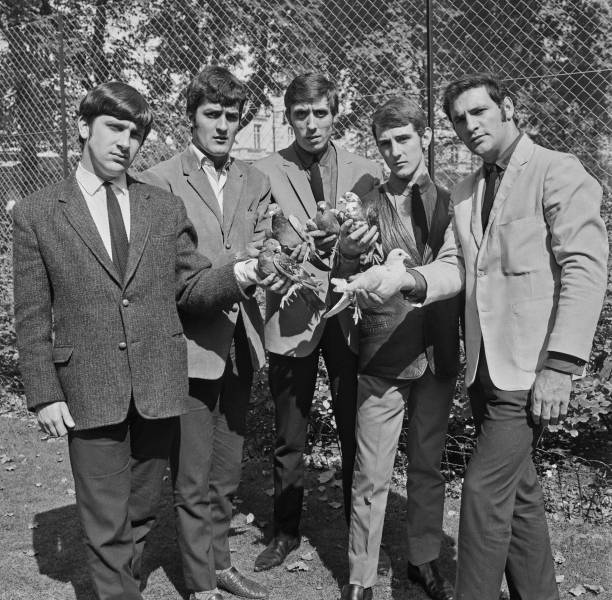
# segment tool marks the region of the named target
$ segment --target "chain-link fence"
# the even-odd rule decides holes
[[[516,96],[522,125],[539,143],[576,153],[594,176],[609,187],[611,158],[610,95],[612,10],[606,0],[501,0],[493,3],[485,0],[308,0],[135,0],[129,3],[117,0],[64,0],[56,2],[57,13],[22,24],[30,15],[16,7],[0,21],[0,246],[6,250],[10,240],[10,219],[6,206],[70,171],[78,158],[74,115],[80,98],[92,86],[115,77],[131,83],[143,92],[153,105],[157,122],[134,167],[139,170],[174,153],[184,145],[188,133],[182,93],[189,79],[207,63],[225,64],[249,83],[251,102],[234,153],[249,160],[290,144],[292,132],[283,115],[282,92],[294,75],[311,69],[324,71],[339,84],[343,99],[335,133],[342,145],[376,159],[377,153],[370,131],[370,118],[375,107],[391,94],[409,95],[426,108],[429,96],[434,99],[435,171],[438,181],[449,186],[477,164],[458,141],[440,108],[440,94],[447,80],[467,71],[492,70],[506,78]],[[434,75],[428,83],[428,59]]]

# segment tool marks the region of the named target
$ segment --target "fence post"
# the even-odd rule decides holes
[[[63,17],[62,13],[58,13],[58,60],[61,116],[60,122],[61,126],[62,146],[63,177],[65,178],[69,175],[68,153],[67,132],[65,78],[64,34]]]
[[[428,160],[430,177],[434,180],[435,174],[434,131],[434,106],[433,83],[433,33],[432,0],[426,0],[426,31],[427,53],[427,95],[428,117],[428,122],[432,132],[432,139],[428,149]]]

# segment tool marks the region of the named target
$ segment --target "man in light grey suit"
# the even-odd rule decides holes
[[[36,411],[41,428],[54,437],[68,434],[69,452],[75,484],[77,507],[85,535],[87,556],[97,597],[101,600],[140,600],[140,565],[145,538],[153,525],[162,479],[179,415],[187,410],[187,353],[179,311],[204,315],[231,308],[258,281],[253,260],[212,268],[211,262],[196,251],[196,234],[180,199],[163,190],[136,181],[125,174],[152,126],[152,115],[147,102],[135,89],[119,81],[98,85],[85,96],[79,107],[78,129],[83,153],[77,170],[65,180],[18,202],[14,209],[14,276],[15,316],[20,363],[29,410]]]
[[[177,528],[185,581],[194,599],[221,598],[218,588],[244,598],[266,598],[267,590],[232,567],[228,536],[232,514],[232,500],[240,481],[245,425],[253,372],[264,365],[263,322],[255,297],[246,297],[228,309],[221,309],[206,316],[183,316],[182,321],[187,342],[189,383],[189,412],[180,418],[180,433],[171,459],[173,475]],[[226,265],[247,251],[249,244],[262,241],[269,222],[267,210],[270,200],[270,185],[266,176],[246,163],[230,156],[246,98],[246,86],[224,67],[212,66],[206,68],[191,81],[186,91],[186,111],[191,129],[191,141],[184,151],[142,173],[143,180],[167,190],[181,198],[198,235],[198,249],[211,260],[214,267]]]
[[[567,412],[573,376],[584,372],[606,287],[608,246],[605,227],[600,215],[601,188],[574,156],[540,147],[517,128],[514,102],[499,79],[485,73],[465,76],[449,84],[444,95],[444,108],[458,136],[485,164],[454,187],[451,199],[452,219],[436,262],[406,272],[402,266],[375,268],[357,277],[350,286],[366,305],[383,302],[401,288],[426,304],[451,296],[465,286],[465,314],[466,378],[478,439],[463,482],[455,597],[459,600],[497,600],[504,571],[512,598],[527,600],[557,600],[558,594],[541,490],[530,453],[546,423],[556,424]]]

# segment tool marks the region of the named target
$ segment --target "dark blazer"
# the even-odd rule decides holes
[[[323,333],[325,321],[322,317],[326,309],[315,312],[299,297],[295,298],[284,308],[280,308],[281,295],[268,293],[266,297],[266,318],[265,333],[267,350],[282,355],[301,357],[309,355],[317,346]],[[295,215],[302,223],[316,215],[316,205],[307,174],[293,145],[256,162],[255,166],[269,177],[272,190],[272,201],[278,204],[286,215]],[[337,157],[337,192],[338,198],[350,190],[361,197],[377,186],[382,176],[382,171],[378,164],[335,146]],[[337,315],[344,334],[351,348],[356,352],[356,333],[354,324],[347,310]],[[321,299],[326,300],[330,275],[307,264],[308,269],[323,282],[320,292]]]
[[[231,265],[212,270],[210,261],[196,252],[196,234],[180,199],[160,189],[128,179],[131,217],[131,235],[126,273],[122,281],[104,246],[75,178],[71,176],[60,183],[50,186],[19,202],[14,209],[14,273],[15,319],[20,362],[29,409],[53,402],[66,401],[76,424],[76,429],[86,429],[122,422],[126,417],[132,396],[138,412],[146,418],[164,418],[185,412],[184,402],[187,395],[186,346],[177,309],[201,313],[218,310],[220,306],[231,307],[241,296]]]
[[[247,244],[257,239],[263,239],[269,220],[267,210],[270,200],[270,185],[266,176],[259,171],[240,160],[232,160],[224,190],[224,210],[221,216],[218,202],[205,173],[200,167],[198,160],[192,149],[189,147],[184,151],[138,175],[142,180],[167,190],[181,198],[198,235],[198,250],[212,261],[213,268],[235,262],[237,255],[243,254]],[[248,348],[253,368],[258,369],[265,365],[264,334],[263,320],[256,299],[252,297],[243,299],[229,308],[206,315],[183,316],[182,321],[187,340],[189,376],[206,379],[217,379],[223,375],[239,313],[244,324]]]
[[[385,305],[365,312],[360,323],[359,354],[359,370],[364,373],[391,378],[399,377],[411,378],[424,367],[418,357],[424,352],[430,370],[437,376],[443,378],[457,376],[459,364],[459,320],[462,307],[462,294],[419,308],[411,308],[402,294],[397,294]],[[444,240],[444,234],[450,221],[449,209],[450,195],[448,191],[436,185],[430,203],[425,206],[429,226],[429,235],[421,259],[410,266],[415,267],[432,262],[436,257]],[[388,202],[384,189],[380,187],[364,197],[362,201],[365,208],[369,205],[379,206]],[[412,250],[409,254],[419,257],[412,230],[406,232],[409,238],[403,241]],[[381,222],[381,235],[384,236],[384,228]]]

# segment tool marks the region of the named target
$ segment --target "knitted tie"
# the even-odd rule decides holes
[[[111,241],[112,257],[122,279],[124,276],[127,262],[129,245],[128,239],[120,207],[116,196],[112,189],[110,182],[107,181],[103,183],[106,193],[107,207],[110,231]]]

